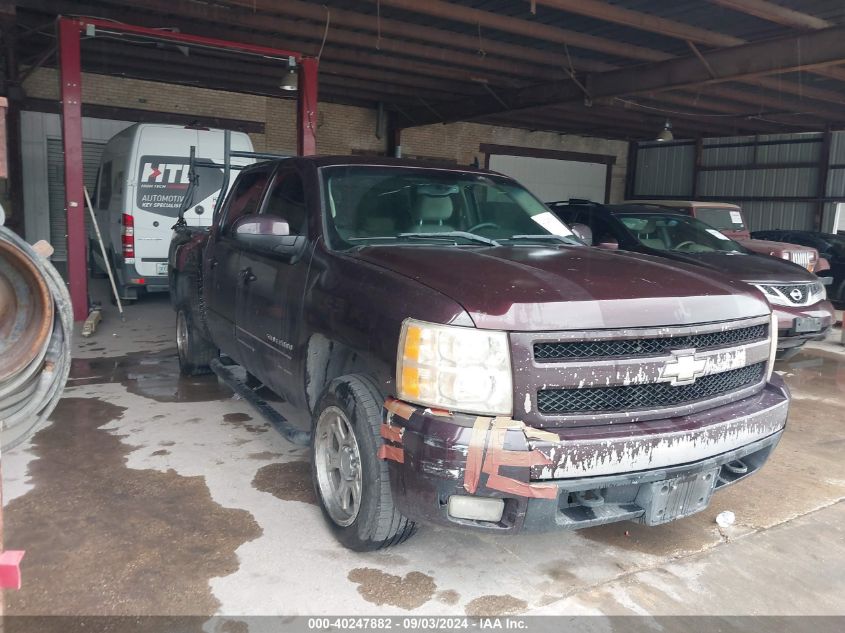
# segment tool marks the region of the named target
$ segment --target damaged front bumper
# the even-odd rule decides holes
[[[389,398],[385,405],[385,418],[381,432],[384,443],[378,455],[389,462],[392,492],[398,508],[408,519],[501,532],[518,532],[524,530],[575,529],[628,519],[655,526],[699,511],[707,506],[714,491],[750,475],[761,467],[782,435],[786,422],[790,393],[776,374],[763,390],[750,397],[695,414],[660,420],[541,430],[509,418],[489,418],[422,408]],[[449,498],[454,495],[503,499],[503,512],[499,521],[478,521],[449,515]]]

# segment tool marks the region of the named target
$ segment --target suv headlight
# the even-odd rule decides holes
[[[407,318],[402,325],[397,356],[396,380],[398,397],[411,403],[484,415],[512,415],[512,377],[508,338],[506,332],[434,324]]]

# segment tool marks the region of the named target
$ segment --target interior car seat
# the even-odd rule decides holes
[[[454,203],[449,193],[437,193],[425,191],[418,191],[412,207],[412,225],[407,231],[420,233],[433,232],[443,232],[455,230],[453,226],[446,223],[454,214]]]

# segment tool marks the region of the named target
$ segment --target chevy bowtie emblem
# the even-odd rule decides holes
[[[681,350],[677,351],[672,351],[673,358],[662,368],[660,376],[662,380],[669,380],[670,384],[674,386],[693,384],[696,379],[704,375],[707,361],[702,359],[696,359],[695,350]]]

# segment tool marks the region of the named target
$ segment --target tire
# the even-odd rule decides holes
[[[333,380],[322,395],[315,410],[315,421],[311,447],[312,479],[316,495],[325,518],[338,541],[352,551],[370,551],[388,547],[402,543],[414,534],[417,526],[398,512],[393,503],[387,464],[376,455],[381,442],[380,430],[383,399],[374,383],[368,377],[360,375],[347,375]],[[343,447],[333,434],[338,425],[344,425],[348,434]],[[343,481],[352,492],[344,509],[340,500]],[[345,453],[346,457],[337,459],[337,468],[330,467],[329,462],[333,451],[336,456]],[[357,478],[358,502],[355,508],[355,482]],[[355,456],[351,452],[357,452],[357,469]]]
[[[124,308],[135,304],[138,298],[125,298],[121,297],[121,304]],[[117,301],[113,293],[110,288],[109,302],[113,306],[117,307]],[[118,287],[118,292],[120,292],[120,287]]]
[[[176,326],[177,334],[177,345],[180,373],[186,376],[197,376],[211,373],[210,364],[212,360],[218,357],[219,353],[216,347],[202,336],[193,322],[192,312],[181,308],[177,313],[177,322]]]

